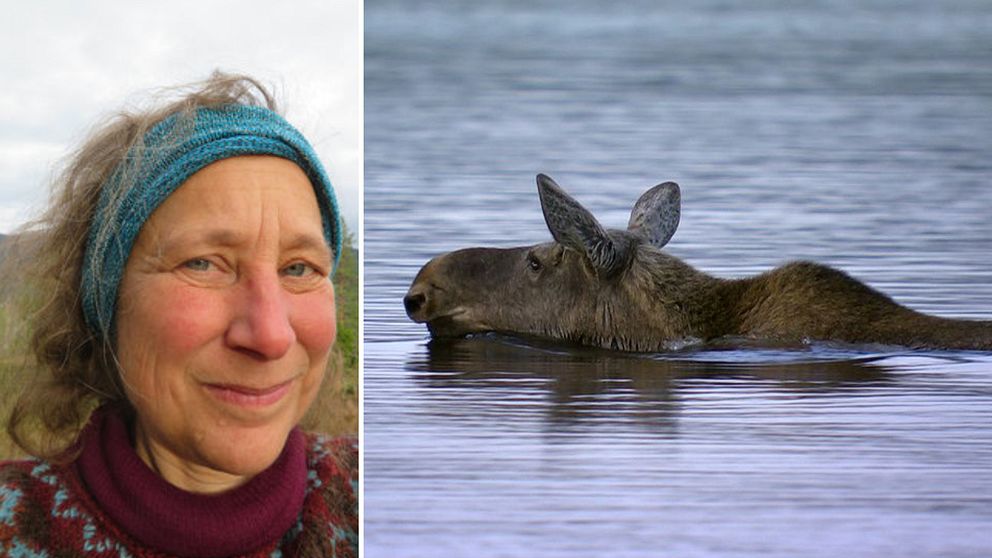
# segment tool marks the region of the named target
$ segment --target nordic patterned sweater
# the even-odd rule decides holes
[[[80,437],[83,450],[74,462],[61,466],[37,459],[0,463],[0,556],[15,558],[218,558],[225,557],[262,558],[350,558],[358,555],[358,450],[354,439],[334,439],[293,430],[278,461],[243,486],[221,495],[202,495],[185,492],[170,485],[141,462],[130,443],[127,428],[116,413],[97,410]]]

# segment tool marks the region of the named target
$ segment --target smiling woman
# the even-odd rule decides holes
[[[39,281],[51,282],[52,295],[42,304],[31,327],[38,379],[17,402],[7,427],[12,438],[35,459],[0,464],[0,547],[2,554],[106,556],[348,556],[357,554],[357,448],[354,440],[305,433],[297,426],[320,390],[336,335],[334,290],[331,279],[341,251],[341,232],[333,188],[308,142],[276,112],[267,90],[249,78],[218,74],[156,110],[121,115],[95,133],[76,154],[63,175],[40,234]]]
[[[138,454],[172,484],[198,493],[228,490],[268,467],[283,448],[287,432],[298,423],[315,397],[335,334],[333,289],[328,278],[333,260],[324,240],[317,200],[306,174],[292,162],[272,156],[241,156],[214,162],[192,176],[150,216],[137,239],[122,278],[117,323],[118,356],[129,401],[137,409],[135,443]]]

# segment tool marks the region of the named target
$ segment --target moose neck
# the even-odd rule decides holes
[[[710,339],[734,333],[739,327],[739,320],[731,309],[735,309],[746,286],[741,282],[718,279],[698,270],[678,259],[648,245],[637,246],[637,253],[631,266],[616,280],[610,294],[600,298],[601,303],[588,322],[592,328],[581,336],[584,342],[606,348],[636,351],[653,351],[669,349],[682,343]]]

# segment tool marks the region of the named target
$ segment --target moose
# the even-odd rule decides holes
[[[992,321],[948,319],[916,312],[839,270],[809,261],[794,261],[759,275],[737,280],[713,277],[662,251],[675,232],[680,220],[681,196],[678,184],[667,181],[648,190],[635,203],[626,230],[607,229],[547,175],[539,174],[536,181],[544,217],[554,241],[515,249],[467,248],[436,256],[421,268],[403,301],[409,318],[426,325],[433,337],[458,337],[474,333],[495,332],[529,335],[622,351],[657,352],[692,343],[729,339],[757,340],[773,344],[792,345],[812,341],[889,345],[934,349],[992,349]]]

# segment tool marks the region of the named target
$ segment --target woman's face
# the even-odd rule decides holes
[[[117,314],[117,350],[128,395],[137,412],[136,447],[140,456],[172,484],[196,492],[213,492],[236,486],[270,466],[281,452],[290,430],[296,425],[316,396],[336,333],[334,295],[329,279],[333,257],[324,239],[320,211],[309,179],[293,162],[270,156],[241,156],[218,161],[195,173],[154,212],[142,228],[125,268]]]

